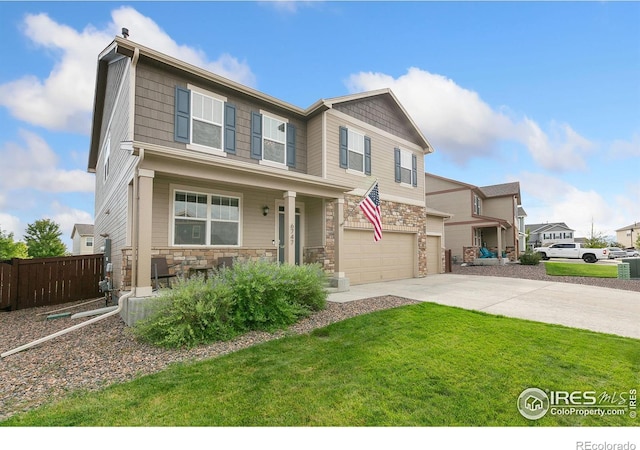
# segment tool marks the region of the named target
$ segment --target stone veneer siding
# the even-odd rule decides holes
[[[166,258],[169,272],[180,276],[188,273],[191,268],[197,269],[212,268],[217,268],[218,258],[225,257],[232,257],[241,262],[250,260],[255,261],[260,260],[277,261],[277,251],[273,248],[201,248],[158,247],[152,249],[152,256],[163,256]],[[122,289],[131,286],[132,248],[124,248],[122,254],[123,259],[122,270]]]
[[[277,261],[277,250],[273,248],[196,248],[158,247],[152,249],[152,256],[165,256],[170,272],[179,276],[188,273],[190,268],[215,268],[219,257],[233,257],[240,261],[259,260]],[[417,234],[418,250],[418,276],[422,277],[427,275],[426,244],[426,211],[424,207],[396,202],[381,201],[383,232],[389,231],[413,233]],[[336,201],[325,201],[325,246],[303,247],[303,263],[308,264],[318,263],[326,273],[333,274],[335,267],[335,227],[334,214]],[[346,195],[344,205],[345,229],[365,229],[373,231],[373,227],[357,206],[361,200],[360,196]],[[123,248],[122,281],[123,288],[131,285],[132,248]]]

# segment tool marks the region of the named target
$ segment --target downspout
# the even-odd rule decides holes
[[[130,291],[120,297],[118,301],[118,307],[114,310],[97,317],[75,325],[34,341],[11,350],[0,354],[0,358],[4,358],[11,355],[30,348],[53,339],[59,336],[63,335],[99,321],[111,316],[118,314],[122,311],[126,300],[134,293]]]

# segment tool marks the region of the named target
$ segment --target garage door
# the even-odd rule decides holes
[[[362,284],[374,282],[410,278],[414,277],[414,267],[417,256],[415,248],[415,234],[385,232],[381,241],[374,242],[372,230],[345,230],[344,234],[345,248],[343,255],[343,261],[345,274],[349,279],[351,285]]]
[[[440,273],[441,257],[441,238],[438,236],[427,236],[427,275]]]

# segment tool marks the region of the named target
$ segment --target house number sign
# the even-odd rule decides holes
[[[290,241],[291,245],[294,245],[295,243],[295,225],[291,224],[290,227]]]

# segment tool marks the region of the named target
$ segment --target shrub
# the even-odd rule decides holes
[[[206,281],[202,276],[180,281],[171,289],[163,291],[154,303],[154,312],[146,319],[137,323],[133,331],[140,339],[165,347],[190,347],[203,343],[230,339],[241,333],[252,330],[272,331],[284,328],[315,311],[323,309],[326,305],[325,275],[319,266],[293,266],[262,262],[249,262],[236,264],[211,275]]]
[[[519,259],[521,264],[526,265],[538,265],[541,259],[541,258],[540,254],[536,253],[534,253],[531,249],[527,249],[524,254],[521,255]]]
[[[212,279],[206,281],[201,276],[179,281],[170,289],[164,290],[153,305],[154,311],[148,318],[137,323],[134,328],[134,332],[138,338],[162,347],[192,347],[201,343],[232,339],[239,332],[233,328],[230,318],[232,313],[231,290],[229,286]]]

